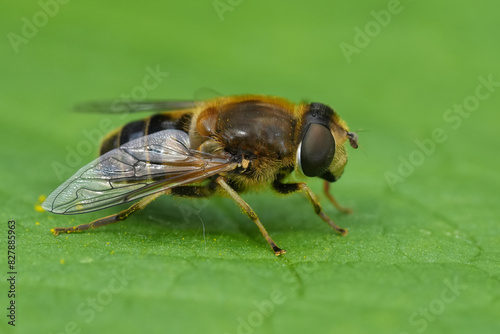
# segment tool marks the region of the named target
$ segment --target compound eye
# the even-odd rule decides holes
[[[335,141],[329,128],[321,124],[313,123],[308,127],[301,143],[300,156],[300,166],[304,175],[311,177],[319,176],[328,170],[328,168],[333,160],[335,152]]]

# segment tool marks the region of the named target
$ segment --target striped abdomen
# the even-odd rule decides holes
[[[160,131],[171,129],[181,130],[188,133],[192,116],[192,112],[169,112],[167,113],[157,114],[145,119],[140,120],[129,123],[122,127],[112,132],[107,136],[103,140],[100,147],[100,156],[113,149],[117,148],[125,143],[144,136]]]

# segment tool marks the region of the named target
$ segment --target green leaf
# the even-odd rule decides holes
[[[355,3],[311,1],[307,3],[250,1],[146,2],[48,1],[5,4],[0,25],[3,31],[0,94],[2,100],[0,186],[3,262],[0,333],[425,333],[497,333],[500,328],[500,237],[498,128],[500,97],[498,2],[465,3],[416,1]],[[80,102],[111,99],[192,99],[206,93],[227,95],[253,93],[283,96],[297,102],[303,99],[331,104],[359,136],[360,150],[350,150],[345,174],[332,188],[338,202],[353,209],[352,215],[339,214],[327,201],[317,180],[307,182],[319,197],[326,213],[340,226],[350,229],[346,238],[335,234],[314,212],[304,195],[277,196],[267,191],[243,195],[286,255],[276,258],[252,221],[227,197],[199,201],[162,197],[124,222],[84,233],[52,236],[50,228],[77,225],[117,212],[120,208],[66,217],[36,210],[40,195],[46,195],[97,155],[98,142],[108,131],[149,114],[106,115],[71,112],[72,106]],[[15,286],[8,283],[8,220],[16,221]],[[16,300],[16,327],[8,325],[10,300]],[[358,50],[347,57],[343,49],[346,43]],[[169,74],[153,78],[151,70]],[[15,287],[15,299],[7,297]]]

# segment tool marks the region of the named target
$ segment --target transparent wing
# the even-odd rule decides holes
[[[94,211],[128,202],[181,185],[195,182],[217,174],[235,169],[237,164],[224,157],[200,152],[189,148],[189,137],[185,132],[174,130],[164,130],[129,142],[116,149],[108,152],[82,168],[74,175],[55,190],[41,206],[47,211],[60,214],[76,214]]]
[[[141,112],[145,111],[154,112],[159,112],[189,109],[196,107],[199,102],[191,100],[181,100],[159,101],[152,100],[148,101],[133,102],[133,101],[128,102],[117,100],[113,101],[98,101],[82,103],[75,106],[75,110],[79,112],[108,113],[118,113]]]
[[[220,92],[212,88],[208,87],[201,87],[197,89],[196,89],[193,94],[194,99],[199,101],[208,100],[212,100],[223,96],[224,95]]]

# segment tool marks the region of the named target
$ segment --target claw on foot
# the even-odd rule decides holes
[[[282,249],[278,248],[280,247],[275,246],[274,245],[273,250],[276,256],[280,256],[281,255],[286,254],[286,250]]]
[[[339,233],[343,236],[346,236],[348,234],[348,230],[346,229],[340,228],[336,231]]]

